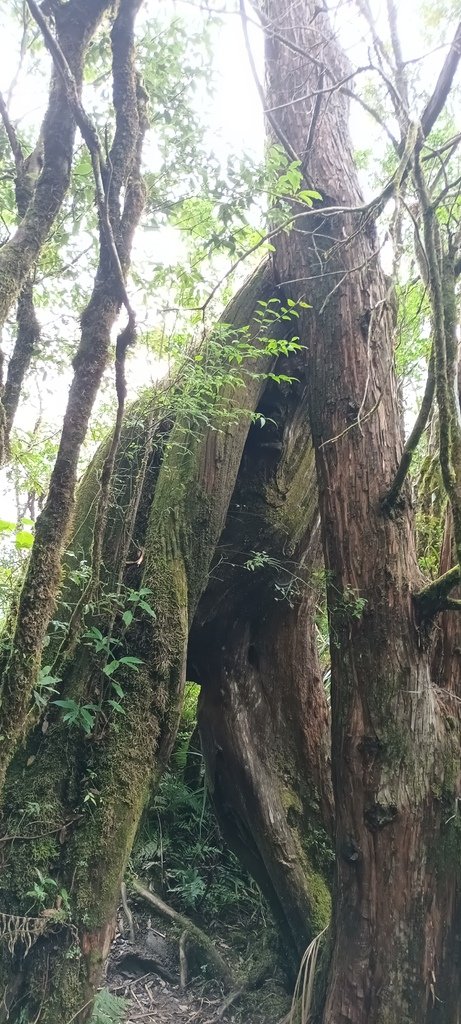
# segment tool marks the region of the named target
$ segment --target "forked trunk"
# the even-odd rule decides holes
[[[238,328],[250,324],[256,352],[241,387],[230,391],[228,408],[236,410],[218,430],[209,429],[200,436],[196,424],[159,422],[153,399],[142,399],[130,411],[118,453],[103,553],[102,588],[92,597],[93,611],[82,632],[73,614],[69,625],[69,607],[74,609],[85,584],[85,559],[93,544],[99,476],[106,449],[100,451],[82,482],[65,585],[55,621],[60,629],[68,623],[62,647],[52,636],[46,657],[60,679],[58,699],[72,702],[94,717],[91,733],[85,737],[81,728],[67,725],[57,708],[50,704],[29,737],[26,749],[15,757],[8,774],[2,827],[0,893],[0,976],[3,997],[0,1020],[33,1022],[40,1013],[41,1024],[59,1024],[72,1017],[80,1024],[87,1020],[113,933],[113,922],[123,875],[139,819],[152,782],[166,762],[175,734],[184,686],[188,634],[226,518],[250,424],[249,412],[257,407],[273,359],[257,353],[263,339],[260,321],[252,317],[257,304],[275,295],[268,265],[262,267],[229,305],[222,319]],[[111,661],[133,654],[142,660],[135,671],[120,664],[115,675]],[[316,884],[325,902],[328,898],[321,878]],[[312,457],[309,453],[307,477],[312,487]],[[166,447],[161,436],[170,430]],[[301,870],[295,872],[299,889]],[[40,914],[40,901],[48,913]]]
[[[315,609],[319,594],[316,574],[319,552],[318,514],[313,451],[306,437],[306,408],[301,386],[292,386],[285,394],[277,384],[266,392],[261,410],[269,426],[251,428],[238,480],[208,586],[197,611],[189,642],[190,675],[201,683],[198,720],[209,786],[224,837],[262,888],[278,922],[289,958],[296,964],[311,938],[329,922],[330,908],[332,807],[329,786],[328,714],[316,650]]]

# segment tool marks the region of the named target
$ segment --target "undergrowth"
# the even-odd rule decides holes
[[[156,892],[177,909],[208,921],[217,918],[231,923],[243,919],[265,920],[266,908],[258,888],[241,867],[237,859],[223,844],[207,790],[202,757],[196,735],[196,712],[199,687],[190,682],[187,686],[181,722],[169,769],[164,775],[145,815],[133,856],[133,865],[136,872],[151,881]]]

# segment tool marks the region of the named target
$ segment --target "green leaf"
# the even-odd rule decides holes
[[[110,677],[119,667],[123,660],[123,659],[118,660],[114,659],[113,661],[104,666],[103,671],[105,675]]]
[[[124,708],[116,701],[112,699],[108,699],[108,704],[118,713],[126,716],[126,712]]]
[[[131,623],[133,620],[133,612],[128,609],[123,612],[122,619],[123,623],[128,627]]]
[[[28,549],[32,548],[34,540],[33,534],[28,531],[22,530],[17,532],[15,540],[16,549],[21,550]]]
[[[0,520],[0,533],[5,532],[12,532],[16,530],[16,523],[4,520]]]

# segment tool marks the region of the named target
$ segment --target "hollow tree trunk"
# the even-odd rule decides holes
[[[260,409],[267,422],[263,431],[257,423],[250,431],[237,484],[208,585],[200,603],[189,640],[190,675],[201,683],[198,720],[210,791],[223,835],[265,893],[279,926],[288,956],[297,964],[310,939],[329,922],[330,908],[332,807],[329,786],[328,712],[316,653],[315,608],[319,593],[314,578],[319,556],[318,512],[313,451],[308,440],[305,394],[300,384],[284,390],[278,384],[266,390]]]
[[[412,592],[420,585],[409,502],[393,519],[382,514],[381,501],[390,485],[401,454],[402,441],[393,370],[392,324],[371,215],[361,222],[352,214],[323,216],[320,208],[278,239],[274,261],[278,279],[294,299],[306,294],[314,307],[301,318],[300,335],[307,345],[307,375],[311,426],[315,450],[330,619],[332,672],[332,760],[336,815],[336,872],[331,961],[322,1015],[323,1024],[410,1024],[440,1021],[455,1024],[461,1010],[459,985],[453,987],[453,964],[458,962],[457,926],[454,918],[459,862],[458,820],[450,821],[459,795],[459,712],[447,691],[441,698],[432,685],[429,654],[415,619]],[[331,84],[349,72],[325,13],[314,4],[269,0],[264,11],[274,33],[267,44],[268,108],[278,111],[279,125],[303,164],[307,183],[323,194],[324,205],[355,207],[362,205],[349,139],[347,98],[339,90],[320,95],[326,67]],[[313,95],[307,105],[291,103],[298,88]]]
[[[8,774],[2,825],[0,896],[1,979],[3,998],[0,1021],[9,1008],[11,1022],[35,1020],[40,1008],[42,1024],[55,1024],[72,1016],[80,1023],[87,1019],[111,939],[120,885],[142,808],[154,775],[162,769],[175,736],[184,683],[188,632],[224,524],[251,418],[240,410],[256,408],[273,360],[258,354],[262,327],[251,319],[258,300],[268,300],[274,293],[270,267],[263,266],[229,305],[222,319],[238,327],[251,323],[256,352],[241,387],[232,390],[228,405],[236,410],[219,432],[210,428],[200,437],[196,424],[177,422],[162,453],[159,437],[153,444],[155,413],[144,398],[132,410],[118,454],[103,555],[103,586],[85,623],[120,643],[108,658],[135,655],[143,660],[136,672],[121,666],[115,681],[123,690],[124,715],[110,706],[112,674],[104,675],[107,657],[88,635],[66,637],[52,672],[60,676],[59,698],[90,707],[96,719],[90,736],[66,724],[57,708],[50,705],[29,736],[26,748],[15,757]],[[104,458],[102,449],[81,485],[72,547],[76,556],[55,621],[64,623],[82,585],[79,560],[91,550],[96,517],[97,480]],[[32,893],[37,873],[57,884],[44,883],[47,916],[35,912]],[[114,596],[142,595],[146,605],[114,603]],[[24,959],[25,931],[31,934],[33,946]],[[46,659],[56,656],[56,641],[52,636]],[[123,621],[122,612],[135,608],[132,622]]]

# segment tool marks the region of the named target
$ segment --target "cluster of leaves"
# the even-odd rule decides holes
[[[102,620],[106,614],[118,613],[122,626],[122,635],[116,636],[102,630],[92,622],[82,628],[81,643],[92,652],[100,669],[103,680],[98,703],[79,701],[72,698],[54,698],[59,691],[60,676],[54,674],[54,664],[42,665],[33,695],[36,708],[41,713],[50,702],[62,710],[63,720],[71,727],[81,728],[86,735],[90,735],[94,730],[99,716],[105,716],[111,713],[116,716],[125,714],[123,703],[126,695],[123,681],[126,672],[136,672],[143,663],[139,657],[125,653],[124,632],[132,623],[138,609],[155,620],[156,613],[149,601],[151,590],[145,587],[138,590],[123,587],[119,594],[106,594],[100,602],[88,604],[84,612],[91,617],[98,615]],[[83,587],[91,575],[91,568],[83,561],[68,574],[72,581]],[[51,626],[55,636],[62,638],[64,643],[68,632],[68,623],[53,619]],[[95,802],[92,796],[87,794],[85,801]]]

